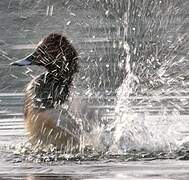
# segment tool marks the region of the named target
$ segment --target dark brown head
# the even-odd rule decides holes
[[[32,65],[37,65],[44,66],[49,72],[51,74],[55,77],[64,77],[71,76],[75,73],[78,72],[78,55],[75,49],[72,45],[67,39],[67,38],[60,34],[56,33],[51,33],[51,34],[38,43],[38,45],[33,53],[25,58],[12,63],[10,64],[13,65],[21,66]]]

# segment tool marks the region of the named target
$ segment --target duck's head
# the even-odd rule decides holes
[[[56,33],[52,33],[39,42],[34,52],[28,56],[20,60],[11,63],[11,65],[21,66],[34,65],[44,66],[49,72],[51,74],[55,77],[66,77],[71,76],[78,71],[78,55],[76,51],[72,45],[67,39],[67,38],[60,34]]]

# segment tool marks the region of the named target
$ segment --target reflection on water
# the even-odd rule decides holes
[[[23,179],[28,180],[63,180],[61,179],[70,180],[77,180],[82,179],[78,177],[64,176],[61,175],[57,176],[49,175],[47,176],[29,176]]]
[[[157,160],[153,161],[145,161],[147,162],[141,161],[129,162],[125,163],[119,162],[86,162],[82,164],[75,164],[65,165],[67,164],[61,165],[41,165],[31,166],[18,164],[13,167],[9,166],[9,171],[11,175],[5,172],[3,168],[0,175],[2,179],[32,179],[30,180],[37,179],[41,180],[46,179],[71,179],[114,179],[130,179],[134,180],[149,179],[149,180],[156,179],[168,180],[175,179],[188,179],[189,175],[188,170],[189,165],[188,161],[184,161],[166,160],[163,161]]]
[[[39,176],[41,175],[37,176],[32,175],[26,176],[20,176],[16,177],[14,176],[10,177],[12,176],[3,177],[0,179],[5,180],[79,180],[84,178],[78,178],[70,176],[56,175],[50,174],[48,175],[43,175]]]

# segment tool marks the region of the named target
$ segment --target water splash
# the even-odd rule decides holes
[[[184,141],[186,145],[188,135],[187,130],[188,125],[186,121],[187,107],[188,101],[187,94],[188,82],[187,80],[188,74],[183,71],[188,63],[186,50],[189,44],[189,38],[188,34],[182,32],[186,27],[185,23],[187,20],[183,16],[183,23],[177,23],[178,15],[185,12],[187,3],[186,1],[182,1],[183,5],[179,3],[159,1],[144,1],[143,3],[138,1],[127,1],[127,10],[123,17],[123,23],[124,35],[122,43],[123,47],[123,53],[125,57],[125,68],[126,76],[121,85],[117,91],[117,99],[115,105],[115,116],[108,126],[106,126],[104,136],[108,136],[110,140],[107,144],[107,137],[102,138],[106,139],[106,143],[109,147],[108,151],[115,153],[123,153],[135,149],[139,150],[144,149],[152,151],[164,151],[169,152],[174,151],[182,147]],[[174,27],[171,32],[169,27]],[[168,10],[163,8],[168,6]]]
[[[120,153],[127,152],[133,149],[140,149],[144,148],[152,151],[161,150],[171,151],[183,145],[187,146],[188,138],[186,117],[188,101],[188,48],[189,42],[187,30],[188,18],[188,0],[171,1],[153,0],[144,0],[102,1],[95,1],[68,1],[58,5],[58,1],[53,5],[44,6],[44,2],[39,1],[42,7],[34,3],[32,12],[43,9],[49,17],[45,22],[43,19],[36,24],[28,36],[33,38],[32,32],[35,32],[36,43],[39,38],[36,34],[41,34],[41,29],[44,33],[49,33],[49,27],[54,27],[53,31],[58,31],[62,28],[78,45],[82,61],[80,72],[81,96],[87,99],[76,104],[76,115],[84,121],[84,126],[89,132],[90,139],[98,150],[104,149],[111,152]],[[109,98],[109,94],[114,95],[114,90],[119,86],[116,97],[115,107],[109,107],[105,110],[99,110],[101,106],[106,106],[106,103],[96,100],[94,102],[98,110],[96,111],[90,107],[92,96],[105,96]],[[28,49],[33,48],[33,45],[16,45],[11,49]],[[29,39],[22,33],[20,33],[22,39]],[[89,142],[82,141],[82,146],[84,146]],[[4,80],[7,89],[9,81]],[[113,116],[108,120],[109,113]],[[85,11],[79,10],[85,6]],[[103,92],[104,94],[97,93],[98,90]],[[67,12],[63,16],[60,12]],[[57,21],[52,21],[54,16]],[[28,28],[27,21],[24,24]],[[23,28],[23,32],[27,29]],[[105,116],[106,120],[102,120]],[[92,132],[89,131],[93,128]]]

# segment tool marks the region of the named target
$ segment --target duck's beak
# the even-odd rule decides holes
[[[24,66],[31,65],[33,60],[33,55],[32,54],[24,58],[14,62],[10,63],[10,65],[20,66]]]

